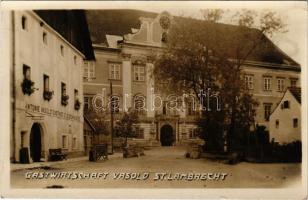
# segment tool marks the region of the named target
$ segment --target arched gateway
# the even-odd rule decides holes
[[[32,126],[30,136],[30,155],[34,163],[35,162],[39,162],[41,158],[42,146],[42,128],[40,124],[38,123],[34,123]]]
[[[160,137],[161,145],[164,146],[170,146],[172,145],[174,141],[173,130],[172,126],[168,125],[165,125],[161,127],[160,133]]]

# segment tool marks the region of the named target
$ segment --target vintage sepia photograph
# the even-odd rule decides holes
[[[7,145],[1,147],[3,158],[1,168],[8,167],[6,187],[13,190],[38,189],[52,193],[75,189],[138,189],[141,193],[144,188],[158,193],[163,189],[176,189],[170,192],[178,198],[188,197],[176,191],[184,192],[189,189],[197,189],[203,191],[190,198],[209,198],[204,194],[212,189],[280,189],[285,192],[297,190],[296,196],[284,196],[297,199],[307,197],[307,171],[307,54],[307,4],[302,2],[267,4],[247,2],[246,7],[240,2],[182,2],[98,2],[90,4],[62,3],[39,6],[26,4],[22,7],[7,6],[1,9],[0,23],[1,35],[1,73],[7,71],[8,90],[8,96],[0,96],[9,102],[6,107],[7,129],[2,133]],[[271,193],[272,198],[278,198],[278,193]],[[257,192],[256,199],[263,192]],[[118,194],[114,191],[108,194]]]

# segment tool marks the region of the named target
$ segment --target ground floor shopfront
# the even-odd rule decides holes
[[[17,162],[27,160],[31,163],[32,162],[47,161],[49,156],[49,149],[55,149],[60,148],[67,153],[69,157],[83,155],[84,150],[83,143],[83,120],[82,116],[67,113],[57,110],[43,107],[38,105],[26,104],[25,108],[20,108],[15,110],[14,130],[11,139],[11,160]],[[21,154],[28,157],[29,158],[21,158]]]

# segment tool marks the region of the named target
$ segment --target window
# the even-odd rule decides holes
[[[271,89],[271,78],[269,77],[265,77],[263,78],[264,80],[264,91],[270,91]]]
[[[31,72],[30,67],[24,64],[23,67],[23,73],[24,79],[31,80],[30,73],[31,75]]]
[[[43,43],[46,44],[47,44],[47,33],[45,32],[43,32]]]
[[[68,139],[67,135],[62,135],[62,148],[64,149],[68,149]]]
[[[289,101],[284,101],[283,103],[283,107],[284,109],[289,108],[290,108],[290,104]]]
[[[277,89],[279,92],[283,92],[285,87],[285,80],[283,78],[279,78],[278,80],[277,78]]]
[[[136,136],[135,137],[139,139],[144,139],[144,129],[137,126],[136,128],[135,126],[135,134]]]
[[[78,93],[79,93],[77,89],[74,89],[74,100],[76,101],[78,98]]]
[[[53,95],[53,91],[50,91],[49,84],[49,76],[44,74],[43,77],[43,96],[44,100],[50,101],[51,100]]]
[[[109,79],[120,80],[120,64],[112,63],[110,63],[109,66]]]
[[[77,62],[77,56],[74,56],[73,60],[74,58],[74,63],[76,66]]]
[[[200,133],[199,135],[200,131],[198,128],[189,128],[188,130],[188,134],[190,134],[187,136],[191,139],[194,139],[199,137]]]
[[[146,108],[145,97],[141,95],[136,95],[134,98],[134,108],[138,113],[142,113],[144,112]]]
[[[290,82],[291,87],[296,87],[297,85],[297,79],[291,79]]]
[[[44,74],[43,76],[44,86],[44,91],[49,91],[49,76]]]
[[[64,56],[64,46],[62,45],[60,45],[60,50],[61,56]]]
[[[145,67],[143,66],[134,66],[134,80],[137,81],[144,81],[145,79]]]
[[[246,89],[253,89],[253,75],[245,75],[245,85]]]
[[[84,97],[84,110],[86,111],[90,109],[91,107],[92,99],[94,98],[90,97]]]
[[[77,147],[77,138],[75,137],[73,137],[72,146],[73,149],[76,149]]]
[[[164,102],[163,107],[163,115],[166,115],[167,114],[167,110],[166,105],[167,107],[166,102]]]
[[[298,126],[298,120],[299,119],[295,118],[293,120],[293,128],[297,128]]]
[[[279,127],[279,122],[278,118],[275,122],[276,128],[277,130]]]
[[[61,92],[62,96],[65,96],[66,94],[66,84],[62,82],[61,85]]]
[[[90,80],[95,78],[95,66],[94,62],[85,62],[84,67],[84,78],[89,81]]]
[[[74,99],[77,100],[78,98],[78,90],[76,88],[74,91]]]
[[[118,96],[112,96],[110,100],[111,106],[111,111],[115,113],[118,113],[120,108],[120,97]]]
[[[61,82],[61,104],[64,106],[68,105],[69,96],[67,95],[67,91],[66,84]]]
[[[271,108],[272,104],[268,103],[264,103],[264,119],[267,121],[269,121],[269,119],[271,112]]]
[[[27,19],[25,16],[22,16],[21,20],[22,28],[23,30],[27,30],[28,29],[28,25],[27,22],[28,24]]]

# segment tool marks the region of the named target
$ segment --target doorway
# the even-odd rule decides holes
[[[164,146],[170,146],[172,145],[174,140],[173,135],[173,128],[169,125],[166,125],[162,126],[162,127],[160,131],[160,137],[161,145]]]
[[[30,155],[34,163],[35,162],[40,162],[42,149],[42,139],[41,141],[42,135],[42,129],[39,123],[34,123],[31,129],[30,138]]]

